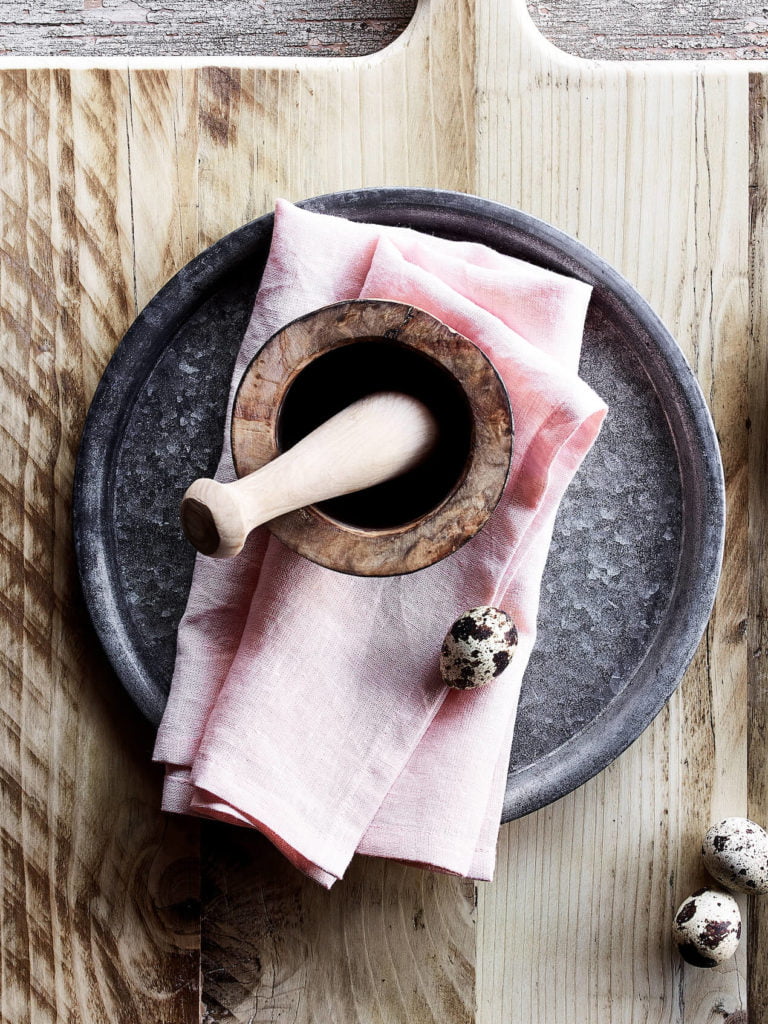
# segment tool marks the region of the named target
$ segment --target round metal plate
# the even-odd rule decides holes
[[[551,226],[508,207],[462,194],[416,189],[370,189],[323,196],[299,204],[311,210],[387,225],[400,225],[449,238],[476,242],[589,282],[594,288],[585,334],[581,373],[611,407],[600,437],[569,490],[559,512],[543,582],[538,641],[525,675],[502,820],[521,816],[566,794],[605,767],[642,732],[674,691],[698,644],[711,610],[719,574],[724,533],[724,486],[716,435],[701,392],[678,346],[646,303],[622,277],[591,251]],[[219,458],[228,381],[268,253],[273,221],[269,214],[231,233],[183,268],[156,296],[132,325],[105,371],[88,414],[77,464],[73,512],[76,553],[84,592],[96,631],[121,681],[148,719],[158,723],[165,703],[173,665],[176,627],[186,602],[194,554],[182,536],[176,512],[189,480],[212,473]]]

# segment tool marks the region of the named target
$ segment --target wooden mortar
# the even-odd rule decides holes
[[[361,397],[378,391],[395,390],[418,397],[436,416],[441,436],[428,460],[398,478],[349,496],[292,511],[269,522],[269,529],[287,546],[310,560],[335,570],[365,576],[401,575],[431,565],[455,551],[485,524],[503,493],[509,470],[513,443],[513,421],[506,389],[491,363],[475,345],[426,312],[409,305],[383,300],[356,300],[324,307],[290,323],[264,345],[244,373],[235,399],[231,427],[232,454],[238,478],[258,470],[335,413]]]

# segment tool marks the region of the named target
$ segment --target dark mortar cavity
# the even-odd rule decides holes
[[[436,361],[405,345],[381,339],[362,340],[331,350],[309,363],[296,377],[283,400],[278,419],[278,445],[285,451],[336,413],[359,399],[379,391],[398,391],[418,398],[431,410],[438,424],[439,434],[435,448],[420,465],[394,479],[370,488],[321,503],[317,507],[338,522],[365,529],[384,529],[406,525],[437,507],[452,491],[463,476],[473,433],[471,412],[464,392],[452,376]]]

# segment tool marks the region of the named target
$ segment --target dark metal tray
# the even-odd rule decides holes
[[[538,641],[525,676],[502,819],[517,818],[566,794],[605,767],[643,731],[675,689],[707,624],[718,580],[724,533],[724,487],[717,440],[701,391],[678,346],[644,300],[612,268],[581,244],[541,221],[501,205],[462,194],[420,189],[369,189],[318,197],[300,206],[361,221],[406,226],[445,237],[473,241],[587,281],[595,287],[586,327],[581,374],[610,405],[603,431],[566,496],[558,516],[543,582]],[[96,631],[121,681],[146,716],[157,724],[164,707],[173,665],[176,627],[185,605],[194,557],[177,523],[179,499],[192,478],[212,474],[219,457],[229,377],[268,253],[273,221],[269,214],[231,233],[187,265],[157,294],[130,328],[104,373],[88,414],[77,464],[73,511],[75,544],[83,590]]]

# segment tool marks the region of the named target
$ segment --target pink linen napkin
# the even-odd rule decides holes
[[[180,625],[172,688],[153,756],[166,764],[164,810],[215,817],[260,829],[301,869],[328,887],[342,875],[355,851],[411,861],[483,880],[491,877],[521,679],[534,643],[540,584],[559,501],[600,429],[607,407],[576,374],[590,287],[475,244],[447,241],[400,228],[386,228],[303,211],[279,200],[270,254],[233,376],[227,415],[229,421],[235,388],[254,353],[280,327],[322,305],[355,298],[395,299],[426,309],[479,346],[492,361],[508,388],[517,431],[511,472],[503,498],[485,528],[450,558],[412,575],[379,579],[350,577],[315,565],[288,550],[263,528],[252,534],[241,556],[227,562],[198,556],[186,612]],[[491,685],[479,691],[450,691],[441,684],[437,657],[447,628],[466,609],[487,604],[505,608],[517,623],[520,646],[509,668]],[[217,479],[234,480],[227,428]]]

